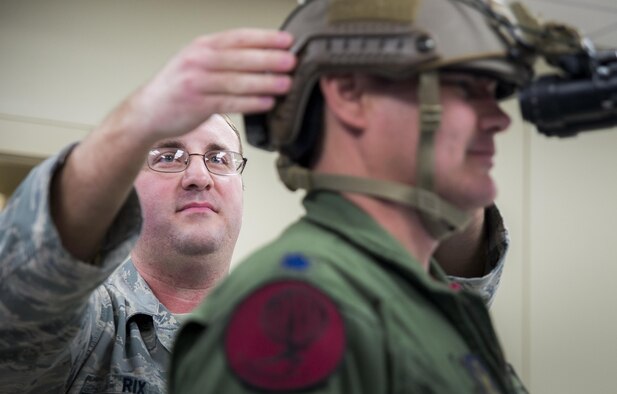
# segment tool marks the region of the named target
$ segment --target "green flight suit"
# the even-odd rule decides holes
[[[251,393],[258,392],[355,393],[379,394],[384,393],[522,393],[526,392],[504,359],[486,309],[480,297],[450,284],[442,271],[432,261],[429,276],[401,245],[369,216],[339,194],[328,192],[313,192],[305,198],[306,215],[286,230],[280,238],[254,254],[239,266],[207,299],[195,312],[179,334],[172,358],[170,389],[172,393]]]

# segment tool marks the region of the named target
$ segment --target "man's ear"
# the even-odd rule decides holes
[[[345,74],[336,74],[323,76],[320,80],[320,86],[326,105],[333,115],[342,123],[354,129],[363,129],[366,124],[366,115],[363,109],[363,97],[366,92],[366,80],[357,74],[347,73]]]

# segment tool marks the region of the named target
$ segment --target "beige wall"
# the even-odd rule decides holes
[[[612,203],[617,200],[613,171],[617,166],[617,156],[611,151],[617,142],[617,132],[589,133],[570,140],[546,139],[521,123],[515,102],[506,105],[514,120],[511,130],[498,138],[499,153],[495,173],[500,189],[499,204],[511,233],[512,243],[502,284],[492,311],[502,341],[511,361],[533,393],[548,394],[613,393],[614,371],[617,366],[617,310],[612,303],[615,293],[613,281],[617,276],[617,248],[613,247],[617,210]],[[51,154],[67,143],[83,137],[122,97],[135,88],[164,63],[165,59],[196,34],[232,26],[277,26],[296,1],[290,0],[189,0],[174,2],[160,0],[104,1],[60,0],[45,2],[26,0],[2,0],[0,7],[0,158],[24,155],[35,159]],[[243,229],[235,256],[236,261],[277,234],[301,212],[299,201],[301,195],[288,193],[274,176],[273,155],[246,147],[249,164],[244,176],[246,209]],[[20,171],[13,168],[0,173],[0,193]]]

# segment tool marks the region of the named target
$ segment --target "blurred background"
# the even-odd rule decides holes
[[[498,156],[494,175],[500,188],[498,202],[510,231],[512,242],[502,283],[491,311],[506,353],[530,391],[536,394],[615,393],[615,375],[617,368],[617,282],[617,154],[617,130],[587,132],[571,139],[546,138],[521,121],[516,101],[503,103],[513,120],[512,128],[498,137]],[[0,209],[32,167],[70,142],[80,140],[117,104],[161,68],[167,59],[198,35],[238,26],[277,27],[297,2],[293,0],[104,0],[0,0]],[[287,225],[301,215],[301,193],[291,193],[277,180],[274,169],[275,156],[244,145],[249,162],[245,174],[245,213],[243,229],[234,257],[235,264],[261,244],[277,236]],[[526,3],[546,20],[561,20],[576,24],[599,45],[617,47],[617,3],[613,0],[531,0]],[[234,119],[242,129],[242,119],[235,115]]]

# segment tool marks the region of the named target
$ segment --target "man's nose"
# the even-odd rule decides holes
[[[193,156],[190,156],[188,166],[184,172],[182,180],[182,187],[185,189],[189,189],[193,188],[199,190],[208,189],[211,187],[213,180],[212,175],[207,168],[203,156],[197,155]]]
[[[510,126],[511,122],[510,116],[501,108],[497,101],[491,99],[482,103],[480,112],[479,127],[482,131],[493,133],[498,133],[506,130]]]

